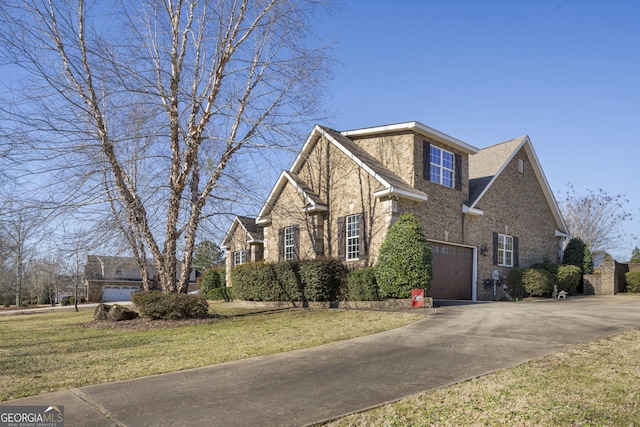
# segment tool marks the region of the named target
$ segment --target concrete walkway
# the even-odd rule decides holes
[[[412,394],[437,388],[512,366],[556,352],[569,345],[593,340],[640,326],[640,296],[621,295],[584,297],[523,303],[504,303],[450,304],[436,308],[431,316],[412,325],[378,334],[313,348],[172,373],[51,393],[2,403],[2,405],[64,405],[66,426],[303,426],[323,421],[397,400]]]

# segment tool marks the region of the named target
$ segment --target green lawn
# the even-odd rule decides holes
[[[0,401],[63,389],[139,377],[220,363],[262,355],[309,347],[392,329],[423,318],[424,314],[345,310],[267,310],[227,309],[224,304],[213,304],[213,312],[224,313],[226,317],[196,324],[168,324],[157,322],[134,322],[127,325],[94,324],[92,311],[70,311],[0,317]]]
[[[469,381],[418,395],[362,413],[349,416],[328,424],[333,427],[358,426],[591,426],[640,426],[640,330],[633,330],[593,342],[570,347],[566,350],[532,362]]]

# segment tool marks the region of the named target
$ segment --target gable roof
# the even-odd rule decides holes
[[[302,180],[297,174],[302,168],[316,144],[322,136],[381,184],[379,188],[374,191],[373,195],[377,197],[388,195],[393,195],[414,200],[426,201],[428,198],[426,194],[403,181],[400,177],[352,141],[346,136],[341,133],[326,127],[315,125],[289,171],[283,171],[257,217],[256,222],[260,224],[269,222],[268,215],[282,192],[286,183],[291,182],[308,204],[304,209],[309,212],[327,209],[327,205]]]
[[[328,209],[326,204],[296,173],[289,171],[282,171],[282,172],[256,219],[256,224],[262,224],[269,221],[267,217],[270,211],[273,207],[275,203],[279,198],[287,183],[291,183],[301,196],[306,202],[304,210],[310,212],[326,211]]]
[[[469,201],[463,208],[466,213],[481,214],[482,212],[477,206],[480,201],[508,164],[521,149],[525,150],[533,169],[535,175],[539,183],[556,222],[558,230],[561,234],[568,234],[568,230],[565,224],[556,201],[528,136],[522,136],[481,150],[475,155],[469,157]]]
[[[264,238],[264,230],[262,226],[256,223],[255,218],[243,216],[236,216],[220,247],[226,248],[230,240],[235,233],[238,227],[241,227],[248,237],[247,242],[252,243],[262,243]]]

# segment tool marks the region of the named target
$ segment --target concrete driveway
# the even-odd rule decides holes
[[[513,366],[553,353],[569,345],[597,339],[625,330],[640,327],[640,296],[621,295],[582,297],[521,303],[489,303],[459,304],[443,302],[428,318],[402,328],[374,335],[308,349],[132,380],[85,387],[5,402],[1,405],[64,405],[66,426],[301,426],[323,421],[399,399],[412,394],[437,388]]]

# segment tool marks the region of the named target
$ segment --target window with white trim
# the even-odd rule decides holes
[[[513,236],[498,234],[498,265],[503,266],[512,267],[514,258],[514,245]]]
[[[454,154],[435,146],[431,145],[430,148],[430,181],[452,188],[455,186],[455,172],[454,168],[455,162],[455,158]]]
[[[295,252],[295,226],[290,226],[285,228],[284,229],[284,261],[290,261],[296,259]]]
[[[358,260],[360,257],[360,214],[350,215],[345,218],[346,239],[346,260]]]
[[[247,262],[247,258],[248,252],[247,250],[242,250],[238,251],[234,251],[233,254],[233,265],[235,266],[243,264]]]

